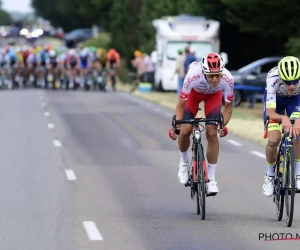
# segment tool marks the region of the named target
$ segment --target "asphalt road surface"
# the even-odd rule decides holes
[[[190,189],[183,186],[177,180],[179,158],[177,143],[168,138],[168,131],[170,127],[172,111],[165,108],[126,93],[69,91],[15,90],[0,92],[0,148],[0,197],[1,201],[0,214],[0,249],[32,250],[133,249],[300,249],[300,240],[264,241],[271,235],[275,239],[283,233],[289,233],[288,238],[300,236],[300,196],[296,195],[295,213],[292,228],[287,228],[284,221],[277,222],[274,202],[262,194],[262,183],[266,168],[264,160],[263,147],[255,143],[230,135],[220,140],[220,156],[216,175],[220,192],[216,197],[207,197],[207,207],[206,220],[202,221],[196,213],[195,203],[190,197]]]

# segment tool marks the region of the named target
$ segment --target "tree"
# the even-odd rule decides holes
[[[221,0],[228,7],[226,12],[229,22],[237,24],[242,32],[258,32],[261,36],[277,38],[287,37],[295,33],[299,34],[300,28],[300,20],[296,17],[300,10],[300,4],[298,0],[288,0],[290,1],[282,0],[263,0],[265,1],[257,0]]]
[[[114,0],[110,12],[110,23],[109,30],[113,39],[111,45],[114,48],[118,51],[119,51],[122,56],[122,57],[126,57],[130,54],[128,50],[131,50],[132,45],[127,43],[128,41],[127,36],[128,38],[129,28],[127,24],[128,20],[128,7],[129,9],[128,1],[118,0]]]
[[[2,0],[0,0],[0,25],[7,25],[10,21],[11,17],[9,13],[3,10],[2,9]]]
[[[50,1],[46,0],[32,0],[32,6],[35,10],[36,14],[48,20],[56,26],[61,26],[67,31],[78,28],[88,28],[95,24],[101,24],[102,21],[106,26],[108,28],[109,19],[108,14],[112,4],[107,0],[101,0],[103,1],[95,0],[88,1],[70,0],[54,0]]]
[[[181,0],[163,0],[159,1],[155,0],[143,0],[140,15],[140,22],[139,26],[140,34],[139,32],[140,38],[140,48],[145,51],[149,52],[153,51],[155,42],[154,35],[155,37],[155,30],[152,24],[152,20],[164,17],[165,16],[176,16],[182,14],[186,14],[198,16],[203,13],[201,5],[198,0],[183,1]]]
[[[5,11],[4,10],[0,10],[0,25],[6,25],[10,22],[11,18],[9,14]]]

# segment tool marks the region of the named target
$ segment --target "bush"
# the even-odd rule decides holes
[[[296,37],[290,37],[286,45],[287,52],[288,54],[296,57],[300,57],[300,38]]]
[[[99,48],[104,48],[108,50],[111,41],[111,37],[109,33],[101,32],[97,37],[90,39],[85,42],[85,46],[90,47],[88,46],[93,46]]]

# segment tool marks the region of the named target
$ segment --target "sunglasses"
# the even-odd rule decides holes
[[[300,79],[295,79],[297,80],[287,81],[282,81],[287,85],[297,85],[298,84]]]
[[[206,74],[207,78],[213,79],[214,77],[219,78],[222,76],[222,73],[210,73]]]

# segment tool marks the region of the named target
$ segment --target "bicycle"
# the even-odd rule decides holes
[[[223,121],[223,117],[222,113],[220,118],[197,118],[186,120],[176,120],[176,115],[173,116],[172,122],[173,132],[179,134],[180,130],[176,129],[176,125],[183,124],[189,124],[193,125],[193,135],[192,154],[192,158],[189,165],[189,178],[188,183],[184,186],[188,187],[189,185],[191,188],[191,199],[196,199],[196,210],[197,214],[200,214],[202,220],[205,220],[205,196],[215,196],[216,193],[207,194],[206,189],[206,185],[209,181],[208,177],[208,173],[206,165],[206,161],[204,155],[204,151],[201,139],[201,134],[205,129],[205,125],[199,124],[205,122],[215,122],[220,125],[221,130],[224,126]]]
[[[294,207],[294,203],[295,193],[300,191],[296,190],[295,184],[296,180],[295,171],[295,154],[293,148],[293,137],[286,133],[282,129],[281,133],[282,137],[279,147],[279,150],[277,155],[275,167],[274,187],[273,202],[276,204],[277,220],[281,221],[283,216],[284,204],[285,202],[286,212],[286,221],[287,227],[291,227],[293,219]],[[279,123],[270,119],[267,115],[264,127],[264,138],[268,138],[268,127],[269,123]],[[291,120],[291,123],[294,124],[294,120]]]

